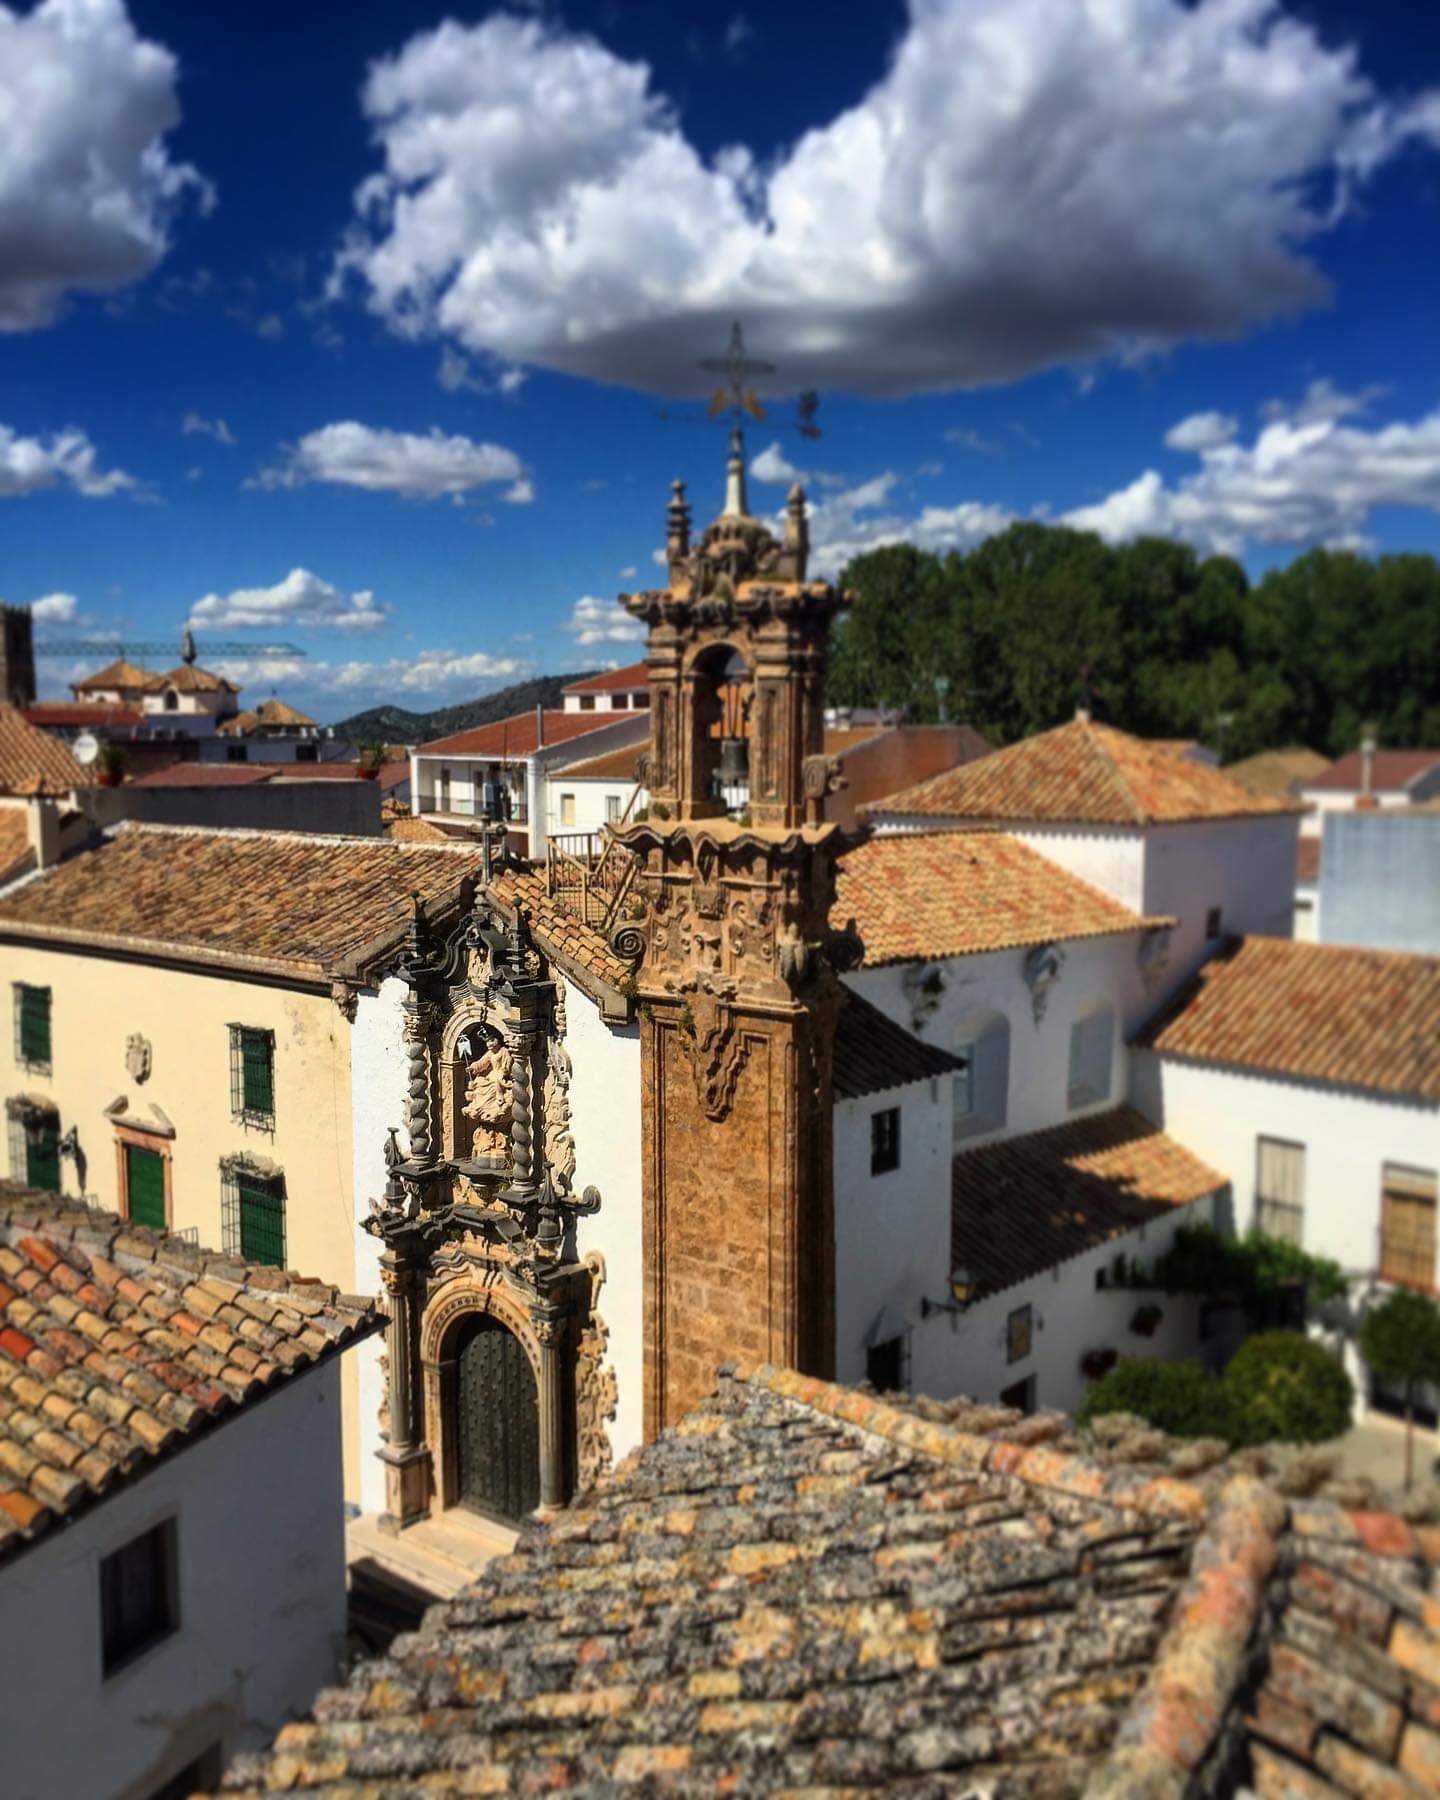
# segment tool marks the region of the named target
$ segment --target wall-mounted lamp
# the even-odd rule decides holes
[[[965,1266],[953,1270],[950,1282],[951,1299],[947,1300],[932,1300],[922,1295],[920,1306],[922,1321],[937,1313],[946,1313],[958,1316],[966,1311],[976,1297],[979,1285],[979,1277]]]

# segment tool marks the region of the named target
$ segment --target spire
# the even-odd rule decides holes
[[[732,427],[727,463],[726,494],[722,516],[748,517],[748,509],[743,431],[738,422]]]
[[[182,662],[192,667],[197,659],[197,649],[191,629],[187,622],[184,628],[182,636],[181,653]]]

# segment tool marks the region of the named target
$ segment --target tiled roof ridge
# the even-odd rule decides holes
[[[1115,788],[1122,804],[1130,811],[1132,823],[1145,826],[1156,822],[1150,811],[1139,801],[1126,777],[1112,748],[1112,736],[1125,736],[1117,728],[1100,725],[1091,718],[1074,720],[1075,730],[1102,760],[1107,777]]]
[[[1085,1800],[1174,1800],[1204,1790],[1235,1750],[1227,1736],[1231,1714],[1255,1686],[1257,1657],[1272,1628],[1269,1587],[1287,1531],[1339,1551],[1360,1551],[1429,1565],[1432,1592],[1440,1559],[1440,1531],[1417,1532],[1398,1514],[1353,1510],[1311,1501],[1294,1505],[1258,1475],[1235,1472],[1210,1496],[1197,1484],[1171,1476],[1148,1477],[1123,1467],[1108,1468],[1086,1456],[1047,1447],[1066,1422],[1041,1416],[1010,1429],[995,1409],[981,1409],[988,1433],[924,1417],[882,1398],[772,1365],[722,1367],[719,1377],[765,1390],[797,1408],[803,1408],[963,1470],[967,1476],[1004,1475],[1033,1488],[1138,1513],[1160,1521],[1199,1524],[1190,1563],[1143,1684],[1127,1704],[1112,1746],[1084,1785]],[[1423,1700],[1438,1663],[1404,1614],[1389,1631],[1395,1678],[1406,1668],[1420,1676]],[[1275,1728],[1266,1726],[1261,1696],[1258,1753],[1278,1762]],[[1420,1603],[1421,1622],[1431,1624],[1440,1607],[1433,1598]],[[1285,1774],[1304,1781],[1310,1772],[1285,1758]],[[1332,1792],[1309,1777],[1307,1785],[1284,1792]],[[1395,1775],[1366,1757],[1367,1773]],[[1312,1580],[1325,1581],[1324,1569],[1309,1568]],[[1393,1734],[1399,1749],[1403,1718]],[[1265,1685],[1275,1686],[1272,1664]]]
[[[389,838],[382,834],[372,836],[333,834],[255,827],[232,828],[202,825],[187,825],[130,820],[123,820],[103,833],[109,838],[131,833],[138,835],[218,838],[227,842],[240,839],[287,842],[367,851],[378,848],[406,852],[420,851],[428,855],[443,850],[478,861],[481,853],[478,846],[466,843],[433,843],[421,845]]]

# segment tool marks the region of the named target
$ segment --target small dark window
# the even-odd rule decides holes
[[[900,1109],[896,1107],[876,1112],[871,1118],[871,1172],[873,1176],[896,1170],[900,1167]]]
[[[897,1392],[905,1390],[905,1340],[902,1334],[866,1348],[866,1381],[879,1392]]]
[[[15,983],[13,988],[15,1000],[15,1053],[17,1062],[28,1069],[49,1073],[52,1061],[51,1022],[52,995],[50,989]]]
[[[248,746],[243,743],[226,745],[226,758],[229,763],[243,763],[248,761]]]
[[[1028,1416],[1034,1412],[1036,1401],[1036,1379],[1032,1374],[1002,1391],[999,1396],[1000,1404],[1015,1409]]]
[[[274,1035],[272,1031],[233,1024],[229,1027],[231,1054],[231,1103],[233,1117],[266,1128],[273,1128],[275,1120],[274,1075]]]
[[[318,746],[313,743],[300,742],[295,745],[295,762],[300,763],[318,763]]]
[[[1222,927],[1222,910],[1219,906],[1208,908],[1206,916],[1205,932],[1207,939],[1215,939],[1221,935]]]
[[[178,1624],[175,1520],[160,1523],[100,1561],[102,1672],[108,1678],[129,1661],[173,1632]]]
[[[636,691],[632,696],[632,706],[636,709],[648,709],[650,705],[650,695],[647,689],[646,691]]]
[[[581,711],[592,711],[596,710],[596,698],[594,694],[584,694],[580,696],[579,705]]]

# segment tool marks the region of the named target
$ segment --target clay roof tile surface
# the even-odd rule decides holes
[[[1440,1103],[1440,957],[1261,937],[1230,940],[1176,995],[1139,1039],[1164,1056],[1241,1068]]]
[[[67,745],[30,722],[18,707],[0,703],[0,793],[43,792],[58,794],[89,785],[93,778],[77,761]]]
[[[852,850],[840,861],[832,925],[842,929],[852,916],[865,946],[867,968],[905,960],[927,960],[1138,931],[1174,921],[1143,918],[1011,836],[990,830],[955,831],[877,835]]]
[[[158,691],[163,685],[165,679],[158,674],[139,668],[122,656],[95,673],[72,684],[72,689],[77,695],[93,690],[111,690],[132,689],[144,692]]]
[[[1440,750],[1377,749],[1373,754],[1371,786],[1374,791],[1397,791],[1406,789],[1419,778],[1440,769]],[[1319,772],[1307,777],[1302,784],[1305,789],[1327,792],[1360,792],[1363,786],[1364,774],[1362,753],[1357,750],[1344,755]]]
[[[614,670],[604,671],[581,679],[566,686],[563,693],[570,694],[648,689],[649,683],[647,663],[642,660]]]
[[[0,1563],[148,1469],[158,1459],[316,1362],[366,1337],[384,1322],[376,1302],[212,1252],[74,1201],[0,1181]],[[263,1363],[249,1355],[246,1338],[223,1320],[226,1301],[235,1301],[270,1334]],[[172,1316],[187,1311],[208,1321],[203,1338],[169,1329]]]
[[[837,1025],[832,1074],[833,1094],[839,1100],[863,1098],[921,1080],[954,1074],[964,1066],[960,1058],[939,1047],[926,1043],[896,1023],[854,990],[844,989]]]
[[[1172,749],[1087,720],[1078,719],[926,781],[862,809],[872,815],[1111,825],[1131,827],[1285,813],[1299,809],[1290,801],[1248,789],[1206,764],[1175,755]]]
[[[420,754],[443,754],[501,759],[528,756],[538,747],[536,717],[532,710],[451,735],[419,746]],[[626,719],[643,720],[648,716],[640,712],[582,712],[547,711],[544,715],[544,743],[546,748],[605,728],[613,728]]]

